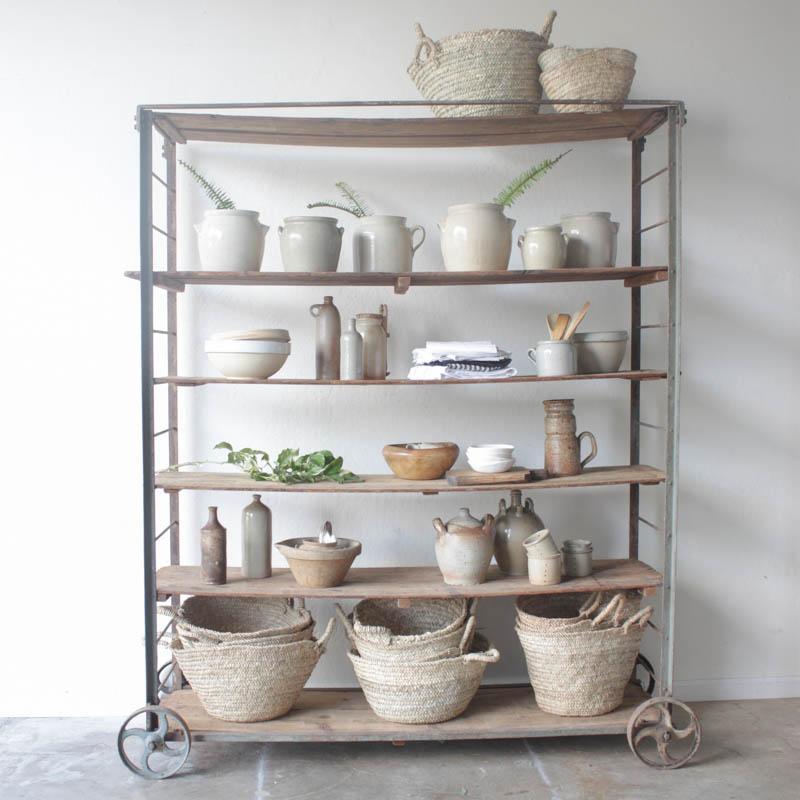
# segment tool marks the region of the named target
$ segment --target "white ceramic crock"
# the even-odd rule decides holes
[[[413,255],[425,240],[425,231],[422,226],[406,227],[406,217],[387,215],[370,215],[359,219],[353,232],[353,272],[388,272],[395,273],[412,272]],[[415,245],[413,239],[417,232],[421,233],[419,240]]]
[[[568,238],[566,266],[573,267],[606,268],[615,266],[616,260],[617,237],[619,223],[612,221],[610,212],[591,212],[585,214],[562,216],[561,227]]]
[[[552,225],[527,228],[524,233],[519,236],[517,243],[522,252],[522,259],[525,269],[551,269],[563,267],[566,262],[567,238],[563,233],[560,225]]]
[[[502,205],[491,203],[472,203],[449,206],[446,219],[438,223],[441,234],[441,246],[445,269],[449,271],[494,271],[507,270],[512,244],[512,232],[515,222],[504,215]]]
[[[270,227],[259,223],[259,214],[255,211],[235,209],[215,209],[205,211],[203,221],[195,225],[198,237],[198,242],[201,265],[204,271],[225,271],[242,272],[259,271],[264,251],[265,237]]]
[[[338,221],[334,218],[321,216],[292,216],[284,219],[284,224],[278,227],[282,262],[285,272],[336,272],[338,265],[344,228],[337,225]]]
[[[577,365],[575,348],[571,342],[560,340],[546,340],[538,342],[535,348],[529,348],[527,352],[530,359],[536,366],[538,377],[550,377],[575,374],[577,370]]]

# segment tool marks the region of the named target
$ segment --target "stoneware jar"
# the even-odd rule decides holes
[[[316,341],[315,358],[316,380],[338,380],[340,376],[340,348],[341,322],[339,312],[333,302],[332,296],[324,296],[322,304],[315,304],[310,307],[310,314],[316,318]]]
[[[507,507],[505,499],[501,499],[495,521],[494,555],[500,571],[509,575],[527,575],[527,555],[523,542],[534,533],[545,529],[544,523],[534,511],[533,503],[530,498],[526,498],[523,505],[521,490],[512,490],[510,503]]]
[[[523,266],[527,269],[551,269],[563,267],[566,261],[567,244],[568,240],[560,225],[551,225],[527,228],[524,233],[519,236],[517,243],[522,253]]]
[[[338,265],[344,228],[337,225],[338,221],[334,218],[321,216],[293,216],[284,219],[284,224],[278,227],[282,262],[285,272],[336,272]]]
[[[346,380],[358,380],[363,379],[363,338],[356,328],[356,318],[350,318],[348,328],[341,336],[341,379]]]
[[[209,516],[207,522],[201,529],[201,571],[206,584],[225,584],[227,579],[226,530],[218,520],[217,507],[208,507]]]
[[[259,271],[263,257],[265,240],[269,227],[260,223],[258,212],[254,211],[234,209],[205,210],[203,221],[195,225],[198,238],[199,253],[202,269],[206,271],[225,271],[244,272]]]
[[[379,380],[384,380],[388,374],[388,307],[382,303],[379,314],[365,313],[356,315],[356,329],[363,339],[363,353],[362,362],[364,379]]]
[[[537,343],[536,348],[529,348],[527,352],[529,359],[535,364],[538,377],[552,376],[571,375],[577,373],[577,361],[575,348],[571,341],[557,340],[544,340]]]
[[[254,494],[252,502],[245,507],[242,512],[242,549],[241,572],[243,578],[250,579],[259,579],[271,577],[272,523],[271,510],[261,502],[261,494]]]
[[[561,554],[549,530],[544,528],[529,536],[523,542],[523,546],[525,550],[527,558],[544,558]]]
[[[461,508],[458,514],[445,525],[440,518],[433,519],[433,524],[437,534],[435,550],[438,565],[444,580],[448,585],[465,586],[480,584],[485,581],[494,550],[494,517],[490,514],[485,515],[481,521],[471,516],[467,508]]]
[[[529,582],[534,585],[555,585],[561,582],[563,569],[561,554],[545,557],[529,557],[528,564],[528,570]]]
[[[591,575],[592,571],[592,555],[593,549],[592,544],[589,540],[581,539],[572,539],[563,541],[562,550],[564,574],[569,577],[585,577]]]
[[[381,215],[371,215],[359,219],[353,231],[353,272],[382,272],[399,273],[412,272],[413,255],[425,240],[425,229],[419,225],[409,229],[406,225],[406,218],[401,216]],[[418,242],[414,244],[414,235],[420,233]]]
[[[586,214],[562,216],[561,225],[564,233],[568,238],[566,261],[566,267],[576,267],[606,268],[615,266],[616,260],[617,236],[620,224],[611,220],[610,212],[591,212]]]
[[[585,466],[596,457],[598,451],[595,437],[591,432],[585,431],[576,436],[576,422],[574,414],[574,400],[568,399],[544,400],[545,414],[545,471],[549,477],[565,477],[580,474]],[[580,445],[583,439],[589,439],[591,447],[591,453],[580,461]]]
[[[438,223],[441,234],[441,246],[445,269],[449,271],[494,271],[507,270],[512,244],[512,231],[516,220],[505,217],[503,205],[491,203],[473,203],[450,206],[446,219]]]

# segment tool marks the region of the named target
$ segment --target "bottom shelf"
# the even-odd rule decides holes
[[[543,712],[537,706],[530,686],[482,687],[464,714],[450,721],[433,725],[409,725],[386,722],[373,713],[360,689],[334,690],[312,689],[303,691],[296,705],[287,715],[271,721],[251,723],[228,722],[210,717],[203,709],[192,690],[177,691],[163,698],[162,704],[178,713],[186,721],[194,740],[212,739],[232,741],[301,742],[388,741],[465,740],[611,734],[625,734],[629,717],[634,708],[649,697],[639,688],[630,684],[622,707],[608,714],[595,717],[560,717]]]

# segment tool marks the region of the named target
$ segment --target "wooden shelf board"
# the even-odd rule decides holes
[[[208,596],[342,598],[423,598],[490,597],[635,589],[654,590],[663,584],[661,574],[641,561],[622,559],[594,560],[592,576],[567,579],[554,586],[537,586],[530,583],[527,576],[505,576],[495,566],[491,567],[486,582],[473,586],[451,586],[444,583],[438,567],[382,567],[350,568],[345,585],[316,589],[298,586],[288,569],[273,569],[273,576],[266,579],[242,579],[240,568],[229,568],[227,584],[213,585],[204,582],[200,566],[164,566],[157,571],[157,588],[159,595],[201,595]],[[431,542],[435,535],[431,528]]]
[[[185,387],[192,387],[215,384],[326,386],[384,386],[435,385],[484,384],[503,384],[568,381],[601,380],[612,379],[638,381],[661,380],[667,377],[667,372],[653,370],[639,370],[635,371],[620,371],[613,373],[579,374],[575,375],[542,377],[531,375],[519,375],[508,378],[481,378],[430,380],[389,379],[383,380],[323,380],[296,378],[282,378],[256,379],[195,376],[163,376],[154,378],[154,384],[168,384]]]
[[[548,270],[527,270],[519,269],[467,272],[429,271],[414,271],[410,273],[356,273],[352,272],[306,273],[277,271],[240,272],[172,271],[156,270],[153,275],[154,285],[176,291],[183,291],[186,285],[233,286],[336,286],[395,287],[399,293],[404,293],[409,286],[458,286],[617,281],[636,280],[640,284],[667,280],[667,267],[661,266],[641,267],[583,268],[564,268]],[[140,279],[140,271],[126,271],[125,277]]]
[[[199,472],[160,471],[155,474],[155,487],[170,491],[190,490],[213,491],[286,492],[341,493],[412,493],[435,494],[447,492],[502,491],[518,488],[525,490],[573,488],[635,484],[658,484],[665,480],[665,473],[661,470],[645,465],[629,465],[588,468],[576,476],[557,478],[545,478],[543,470],[535,470],[535,481],[528,483],[495,484],[483,486],[450,486],[444,478],[430,481],[415,481],[402,479],[392,475],[362,475],[363,482],[342,484],[330,482],[290,485],[274,482],[252,480],[243,473],[223,472]]]
[[[461,716],[441,724],[407,725],[381,720],[369,707],[362,692],[356,689],[341,690],[307,689],[302,692],[294,708],[283,717],[264,722],[246,723],[228,722],[211,717],[203,709],[193,690],[181,690],[165,696],[161,704],[175,711],[185,720],[194,740],[212,739],[233,741],[296,742],[398,741],[442,741],[584,735],[624,734],[631,714],[638,705],[648,699],[642,690],[630,685],[622,706],[609,714],[593,717],[562,717],[543,712],[537,707],[531,686],[483,686]]]
[[[600,113],[556,113],[534,114],[525,117],[441,118],[431,117],[380,118],[290,117],[174,112],[156,112],[153,117],[154,126],[177,142],[202,141],[307,146],[353,147],[462,147],[518,145],[634,138],[647,135],[664,123],[668,110],[663,107],[643,107]]]

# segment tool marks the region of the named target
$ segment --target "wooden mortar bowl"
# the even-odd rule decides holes
[[[411,443],[389,444],[383,448],[383,455],[389,467],[397,477],[408,480],[433,480],[442,478],[445,474],[454,464],[460,452],[457,444],[450,442],[437,442],[435,443]]]

